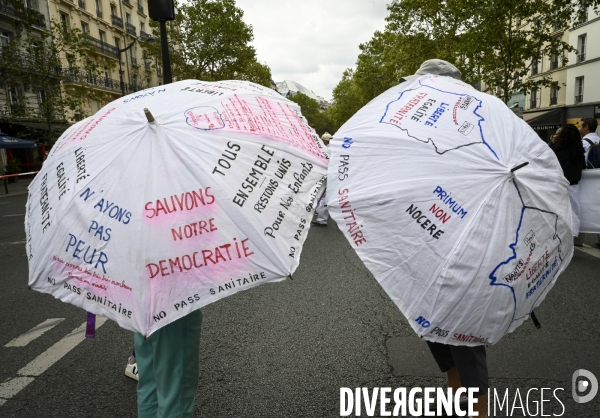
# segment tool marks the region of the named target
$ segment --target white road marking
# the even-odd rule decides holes
[[[3,217],[12,217],[19,216],[23,216],[26,214],[12,214],[10,215],[3,215]]]
[[[63,318],[51,318],[41,323],[33,328],[27,332],[14,339],[5,345],[5,347],[24,347],[30,342],[34,340],[42,335],[57,325],[65,319]]]
[[[47,370],[85,339],[86,322],[85,322],[44,352],[16,373],[19,375],[0,384],[0,406],[2,406],[7,400],[11,398],[33,381],[36,376],[39,376]],[[96,319],[96,329],[103,325],[108,318],[98,316]]]

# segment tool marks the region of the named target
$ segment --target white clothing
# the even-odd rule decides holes
[[[569,196],[572,208],[572,224],[573,236],[576,237],[579,235],[580,225],[580,214],[579,191],[579,184],[574,185],[569,185]]]
[[[594,143],[600,143],[600,138],[595,132],[591,132],[587,134],[582,138],[582,144],[583,144],[586,161],[587,163],[587,161],[589,150],[591,146],[587,140],[586,142],[586,138]]]

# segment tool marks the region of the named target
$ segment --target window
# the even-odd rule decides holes
[[[553,26],[553,30],[556,31],[560,30],[561,28],[560,22],[556,21],[558,22],[554,22]]]
[[[130,24],[132,23],[131,20],[131,15],[128,13],[126,13],[126,23]]]
[[[11,114],[16,115],[23,115],[25,112],[25,107],[23,101],[23,92],[21,86],[10,86],[8,89],[9,106]]]
[[[137,74],[133,74],[133,84],[136,88],[138,85],[138,76]]]
[[[69,17],[66,13],[60,12],[59,11],[60,17],[60,22],[63,27],[63,30],[68,30],[69,26]]]
[[[147,87],[150,87],[151,85],[151,79],[149,78],[146,79]]]
[[[110,6],[111,10],[111,15],[113,16],[117,16],[117,10],[115,5],[111,4]]]
[[[106,33],[104,31],[100,30],[99,31],[99,37],[100,41],[105,43],[106,41]]]
[[[557,54],[550,56],[550,69],[554,69],[558,68],[559,64],[558,66],[559,59],[558,61],[558,56]]]
[[[539,93],[537,89],[533,89],[530,94],[530,108],[538,108],[539,106],[538,100],[539,98]]]
[[[45,91],[44,90],[40,90],[38,93],[38,101],[40,105],[45,105],[43,104],[47,103],[47,96]]]
[[[104,75],[106,79],[109,79],[109,72],[107,67],[104,67]]]
[[[25,3],[27,9],[29,9],[37,11],[39,10],[38,7],[38,1],[36,0],[26,0]]]
[[[522,22],[521,23],[521,18],[519,17],[517,18],[516,19],[516,26],[519,27],[520,27]]]
[[[2,47],[8,45],[10,41],[10,34],[7,32],[0,32],[0,47]]]
[[[90,30],[89,29],[89,24],[83,21],[81,23],[81,29],[83,34],[88,34]]]
[[[101,0],[95,0],[95,4],[97,12],[98,11],[102,11],[101,2]]]
[[[559,87],[553,86],[550,91],[550,105],[555,105],[557,104],[558,88]]]
[[[538,74],[539,70],[539,64],[538,66],[539,61],[538,57],[534,56],[531,60],[531,74],[534,75]]]
[[[584,77],[577,77],[575,80],[575,104],[577,104],[583,102],[584,84]]]
[[[578,49],[577,47],[578,53],[577,58],[577,62],[581,62],[585,61],[586,57],[586,48],[587,34],[583,34],[578,37]]]
[[[580,24],[584,23],[588,21],[588,10],[586,6],[585,8],[579,11],[578,20],[578,24]]]
[[[141,32],[145,32],[145,24],[144,22],[140,22],[140,30]]]

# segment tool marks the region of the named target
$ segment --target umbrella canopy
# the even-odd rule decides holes
[[[109,104],[96,114],[72,126],[54,146],[40,173],[29,186],[26,220],[29,283],[32,288],[117,321],[120,326],[147,335],[194,310],[225,297],[263,283],[282,280],[293,273],[298,264],[317,195],[325,176],[327,160],[321,150],[324,145],[302,116],[297,105],[271,90],[252,83],[239,81],[205,82],[187,80],[136,93]]]
[[[526,123],[517,117],[498,99],[478,91],[464,83],[448,77],[425,75],[393,87],[369,103],[340,128],[331,141],[332,160],[328,172],[328,206],[331,214],[365,264],[406,317],[417,334],[427,340],[456,345],[492,344],[522,323],[545,297],[569,262],[573,253],[568,183],[553,152]]]
[[[0,148],[28,148],[37,147],[37,144],[34,142],[12,137],[4,133],[0,133]]]

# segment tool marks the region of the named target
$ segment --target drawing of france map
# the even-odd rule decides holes
[[[483,144],[489,147],[485,140],[481,127],[481,123],[484,119],[478,112],[482,102],[472,95],[443,90],[434,85],[435,78],[419,80],[419,87],[402,91],[397,99],[388,104],[379,122],[392,125],[406,132],[409,137],[425,143],[431,143],[438,154],[443,154],[449,151],[470,145]],[[456,135],[457,131],[461,135]]]

